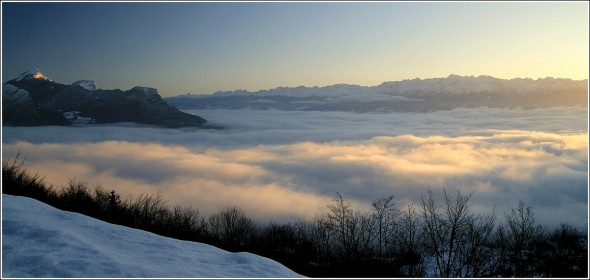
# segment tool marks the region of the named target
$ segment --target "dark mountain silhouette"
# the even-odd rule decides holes
[[[3,84],[2,93],[3,125],[24,126],[114,123],[119,122],[128,122],[174,128],[181,127],[202,127],[207,121],[200,117],[179,111],[176,107],[163,99],[154,88],[142,87],[137,87],[124,91],[118,89],[110,90],[98,89],[93,81],[81,80],[69,85],[62,84],[49,79],[37,69],[25,72],[18,77]]]

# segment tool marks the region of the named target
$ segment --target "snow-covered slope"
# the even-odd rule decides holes
[[[264,277],[281,278],[303,277],[273,260],[248,253],[231,253],[205,244],[162,237],[148,232],[107,223],[76,213],[62,211],[33,199],[2,194],[2,277],[85,278],[200,278],[222,277],[227,278],[260,278]]]
[[[26,101],[27,100],[31,99],[29,92],[25,90],[16,87],[10,84],[2,84],[2,93],[3,101],[4,103],[8,102],[21,103]]]

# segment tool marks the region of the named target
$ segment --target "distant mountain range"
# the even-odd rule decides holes
[[[459,107],[476,107],[480,106],[509,108],[518,107],[526,109],[559,106],[588,106],[588,80],[576,80],[551,78],[537,79],[500,79],[488,76],[465,76],[451,75],[445,78],[418,79],[390,82],[385,82],[378,86],[371,87],[343,84],[321,87],[283,87],[255,92],[241,90],[221,92],[205,95],[185,94],[165,99],[181,109],[211,109],[215,108],[236,109],[273,109],[286,110],[353,111],[357,112],[380,111],[424,112],[452,109]]]
[[[200,117],[179,111],[176,107],[163,99],[154,88],[142,87],[137,87],[124,91],[118,89],[110,90],[97,89],[95,82],[91,80],[80,80],[70,85],[60,84],[44,76],[39,70],[26,71],[18,77],[2,84],[2,109],[3,125],[21,126],[66,125],[129,122],[175,128],[180,127],[202,127],[207,121]]]

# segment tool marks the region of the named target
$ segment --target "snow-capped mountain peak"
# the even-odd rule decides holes
[[[30,70],[23,73],[15,80],[18,81],[19,81],[27,79],[37,79],[49,81],[53,81],[51,79],[47,77],[37,68]]]
[[[98,89],[94,80],[79,80],[71,84],[80,86],[85,89],[89,91],[94,91]]]

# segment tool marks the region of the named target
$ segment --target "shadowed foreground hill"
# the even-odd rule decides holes
[[[3,277],[96,278],[133,277],[160,278],[196,278],[219,277],[229,278],[246,277],[270,277],[274,278],[303,277],[275,261],[249,253],[231,253],[206,244],[178,240],[164,237],[140,230],[111,224],[76,213],[59,210],[34,199],[3,194],[2,199],[3,220],[2,235],[2,257]]]

